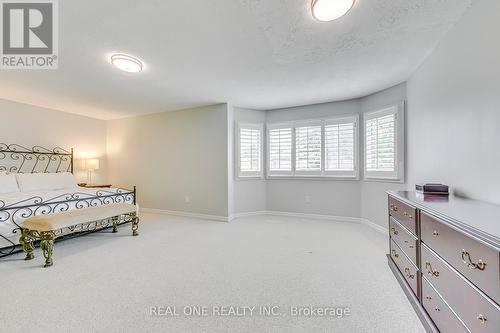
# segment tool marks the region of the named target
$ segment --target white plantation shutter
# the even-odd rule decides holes
[[[369,113],[365,115],[365,178],[401,179],[402,175],[403,143],[402,145],[403,124],[401,108],[397,106],[375,112]]]
[[[395,150],[396,146],[395,139],[395,115],[392,114],[377,118],[368,120],[366,126],[367,126],[366,155],[366,167],[368,171],[374,170],[385,171],[394,171],[395,167]]]
[[[251,176],[262,176],[262,143],[263,137],[262,132],[262,125],[258,124],[239,124],[238,129],[238,147],[239,167],[238,174],[240,177]]]
[[[357,127],[357,117],[344,118],[346,119],[329,120],[325,122],[324,133],[325,155],[325,173],[331,175],[345,176],[352,177],[357,177],[357,138],[358,134]]]
[[[242,128],[240,131],[240,145],[241,149],[240,158],[241,171],[245,172],[250,171],[256,172],[260,171],[260,161],[261,157],[260,155],[261,135],[260,131],[256,129]]]
[[[324,120],[305,120],[291,123],[267,124],[267,170],[268,176],[315,177],[328,177],[359,178],[358,156],[359,132],[358,128],[359,116],[353,115]]]
[[[321,124],[307,124],[309,125],[296,126],[295,131],[295,169],[297,173],[301,173],[320,174],[322,170],[322,128]]]
[[[268,158],[269,162],[268,167],[269,174],[291,174],[292,170],[292,142],[293,138],[292,131],[292,126],[287,126],[272,128],[271,126],[268,131]]]

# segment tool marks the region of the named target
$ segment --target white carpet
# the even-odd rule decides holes
[[[0,259],[1,302],[0,307],[0,331],[5,332],[351,332],[416,333],[425,331],[386,263],[387,238],[364,225],[283,217],[266,216],[243,218],[229,223],[205,221],[179,217],[143,214],[139,237],[130,237],[129,225],[121,228],[118,234],[103,232],[72,240],[56,243],[53,268],[42,269],[41,253],[37,249],[35,261],[24,262],[22,254]],[[280,316],[271,317],[258,315],[238,317],[212,316],[213,306],[279,306]],[[350,307],[351,315],[343,318],[325,317],[290,317],[290,306]],[[151,306],[177,306],[179,317],[155,317],[150,314]],[[183,306],[206,306],[211,314],[205,317],[182,316]]]

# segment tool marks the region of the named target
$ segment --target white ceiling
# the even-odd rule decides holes
[[[60,43],[59,70],[0,70],[0,98],[22,102],[103,119],[110,119],[225,102],[246,108],[270,109],[361,97],[405,81],[471,4],[472,0],[357,0],[352,11],[337,21],[321,24],[310,16],[310,0],[202,0],[176,1],[154,0],[88,0],[84,1],[59,1]],[[125,52],[143,59],[147,68],[141,74],[127,74],[114,69],[107,61],[110,52]]]

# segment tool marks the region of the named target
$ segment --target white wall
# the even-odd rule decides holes
[[[416,182],[443,182],[452,186],[455,191],[474,198],[500,203],[500,180],[498,176],[500,131],[500,45],[494,38],[495,31],[500,31],[500,2],[493,0],[476,0],[473,5],[406,83],[358,100],[322,104],[268,111],[249,110],[219,105],[119,120],[110,121],[106,124],[102,121],[27,105],[0,100],[0,124],[1,142],[35,145],[74,147],[77,157],[102,157],[106,149],[106,133],[108,142],[109,179],[114,184],[124,186],[138,185],[140,201],[143,207],[224,216],[246,212],[266,210],[362,217],[386,227],[386,190],[412,188]],[[408,102],[406,117],[406,183],[326,180],[236,180],[234,176],[234,121],[265,121],[269,122],[315,118],[366,112],[399,102],[406,98]],[[100,179],[105,181],[106,161],[103,157]],[[190,196],[190,202],[185,202],[185,196]]]
[[[228,147],[229,164],[228,185],[229,196],[228,200],[229,214],[263,210],[308,213],[342,216],[362,217],[386,227],[387,223],[387,190],[412,189],[417,182],[444,182],[453,186],[456,191],[469,196],[490,201],[500,202],[499,179],[496,174],[500,160],[500,154],[496,144],[500,139],[497,128],[500,123],[500,96],[497,91],[500,86],[500,47],[498,43],[493,43],[488,32],[499,31],[500,25],[494,14],[500,12],[500,3],[490,0],[478,0],[451,32],[436,48],[408,82],[358,100],[312,105],[264,112],[234,108],[228,114],[228,125],[229,137],[234,136],[231,119],[238,121],[263,121],[272,122],[315,118],[372,111],[407,100],[406,121],[406,174],[404,183],[361,181],[318,180],[235,180],[232,184],[234,163],[234,147]]]
[[[249,212],[265,211],[267,208],[266,180],[262,179],[239,179],[234,177],[235,163],[232,163],[232,177],[234,184],[234,214]],[[266,119],[266,113],[267,112],[234,107],[234,122],[265,123]],[[230,141],[236,142],[236,137],[234,131],[229,135],[235,139]],[[234,147],[230,147],[232,148],[234,153]]]
[[[306,180],[302,179],[292,180],[274,180],[267,180],[267,210],[289,212],[307,213],[348,217],[359,217],[361,208],[361,188],[360,181],[338,180]],[[347,101],[312,105],[268,111],[266,115],[268,122],[272,122],[329,117],[346,114],[358,114],[360,110],[359,100]],[[310,198],[310,202],[306,202],[306,197]]]
[[[234,139],[235,123],[235,113],[234,109],[231,105],[227,104],[226,107],[226,123],[227,131],[226,129],[227,137],[227,157],[226,161],[227,165],[227,173],[226,177],[227,181],[227,213],[228,221],[230,221],[235,212],[235,183],[234,179],[235,167],[235,143]]]
[[[49,148],[60,147],[66,149],[74,148],[75,164],[75,171],[78,181],[86,182],[87,178],[86,172],[82,171],[78,159],[85,158],[100,158],[100,168],[93,177],[93,182],[107,182],[106,172],[107,168],[105,155],[106,151],[106,125],[105,121],[95,119],[68,113],[20,103],[0,99],[0,142],[8,144],[20,144],[29,147],[37,145]]]
[[[406,145],[407,184],[375,183],[364,182],[362,188],[362,216],[385,227],[387,226],[387,205],[385,189],[413,189],[415,184],[421,182],[442,182],[451,186],[452,190],[462,195],[486,201],[500,203],[500,179],[498,175],[500,160],[500,151],[498,147],[500,140],[500,43],[495,42],[492,37],[500,28],[498,17],[500,10],[500,2],[493,0],[477,0],[465,13],[463,17],[428,57],[407,82]],[[398,100],[404,95],[403,85],[362,99],[361,103],[363,111]]]
[[[108,161],[110,168],[110,179],[112,183],[128,187],[137,184],[139,204],[144,208],[186,212],[227,217],[229,209],[228,186],[228,109],[226,104],[210,106],[109,121],[107,125],[108,145]],[[186,195],[190,198],[188,203],[185,199]]]
[[[407,85],[409,110],[407,119],[408,125],[408,183],[413,184],[417,182],[443,182],[452,186],[457,191],[469,197],[500,203],[500,148],[500,44],[497,36],[500,29],[500,0],[477,0],[464,16],[410,79]]]

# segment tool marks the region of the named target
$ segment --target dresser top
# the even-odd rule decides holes
[[[426,195],[413,191],[388,191],[387,193],[405,203],[413,206],[433,215],[452,227],[476,238],[480,241],[500,251],[500,205],[459,197],[450,194],[449,196],[435,195]]]

